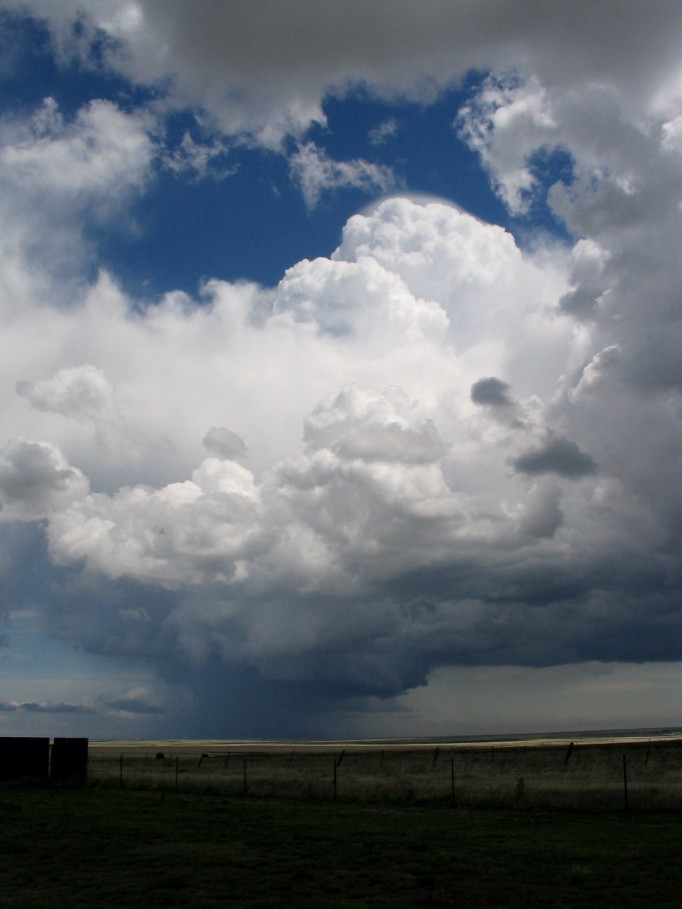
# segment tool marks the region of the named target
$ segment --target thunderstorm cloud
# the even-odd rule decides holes
[[[265,2],[257,4],[134,0],[90,3],[4,2],[1,23],[26,14],[37,18],[59,66],[95,67],[130,86],[158,93],[153,103],[93,98],[69,113],[56,98],[37,99],[31,112],[9,115],[0,127],[0,314],[0,527],[8,542],[0,569],[2,588],[21,599],[34,581],[44,592],[33,605],[49,635],[87,653],[148,661],[161,681],[192,688],[199,704],[190,729],[309,732],[326,712],[394,698],[425,683],[438,667],[503,666],[539,667],[593,661],[682,660],[682,259],[678,253],[682,223],[682,7],[676,2],[632,3],[513,3]],[[208,136],[203,151],[187,138],[182,170],[201,174],[230,149],[249,146],[277,159],[307,213],[351,187],[379,201],[346,219],[333,250],[292,263],[274,284],[199,274],[194,295],[170,286],[154,301],[134,293],[96,246],[104,224],[135,231],[135,207],[159,180],[179,179],[163,148],[166,121],[198,109]],[[472,72],[466,103],[451,117],[452,137],[468,144],[500,206],[521,224],[541,207],[545,221],[522,237],[443,201],[402,195],[398,171],[350,152],[332,157],[306,131],[325,128],[324,100],[361,90],[384,103],[429,105]],[[107,709],[144,718],[171,715],[150,693],[107,699]],[[69,702],[16,701],[6,695],[1,713],[87,710]],[[393,115],[374,127],[372,146],[386,149],[401,131]],[[542,166],[562,160],[570,175],[547,183]],[[37,528],[24,547],[19,529],[25,524]],[[38,545],[40,570],[26,568]]]

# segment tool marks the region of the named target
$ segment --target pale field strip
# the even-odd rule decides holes
[[[587,745],[632,744],[665,741],[682,741],[682,730],[631,731],[602,733],[598,732],[566,733],[529,735],[525,737],[480,737],[424,740],[420,739],[323,740],[315,741],[281,740],[211,740],[207,739],[121,740],[90,740],[89,746],[92,757],[124,753],[131,756],[168,752],[181,755],[204,753],[215,755],[262,753],[303,753],[316,754],[335,753],[341,750],[350,753],[368,751],[398,751],[500,748],[508,749],[546,746],[566,747],[570,745]]]

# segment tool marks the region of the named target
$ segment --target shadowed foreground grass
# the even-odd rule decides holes
[[[2,907],[189,907],[392,907],[602,907],[678,907],[682,882],[679,859],[682,842],[682,825],[676,817],[544,814],[520,810],[471,812],[446,808],[291,802],[277,800],[117,790],[0,789],[0,890]]]

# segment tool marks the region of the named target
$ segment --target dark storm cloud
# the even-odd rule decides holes
[[[568,479],[578,479],[597,473],[597,464],[590,455],[580,450],[576,443],[564,438],[551,436],[545,443],[522,454],[512,462],[515,469],[520,472],[531,475],[537,475],[553,473]]]
[[[84,714],[95,713],[94,708],[86,707],[81,705],[64,703],[48,704],[32,702],[18,704],[16,709],[29,713],[64,714]]]
[[[472,385],[471,390],[471,398],[473,402],[481,405],[493,407],[511,407],[514,403],[509,394],[509,385],[496,377],[489,377],[487,378],[482,378]]]
[[[51,632],[61,640],[77,640],[80,646],[92,653],[148,658],[173,646],[174,635],[166,626],[167,617],[178,607],[179,596],[160,587],[132,583],[128,580],[114,581],[102,587],[97,576],[85,571],[66,569],[48,579],[49,590],[37,589],[48,601],[45,617]]]
[[[622,85],[632,106],[651,97],[678,63],[678,36],[682,23],[679,4],[663,0],[647,4],[625,0],[614,14],[612,5],[604,2],[544,3],[540,11],[534,0],[449,3],[443,0],[396,4],[390,0],[342,0],[312,5],[304,0],[262,0],[256,12],[249,2],[219,4],[206,0],[189,5],[181,0],[142,0],[124,5],[92,4],[85,9],[75,0],[55,4],[44,0],[5,0],[9,9],[32,10],[52,24],[54,40],[65,60],[80,52],[87,60],[93,46],[103,53],[102,32],[114,39],[104,46],[106,64],[141,82],[157,87],[166,82],[176,105],[204,107],[228,131],[254,130],[267,142],[278,142],[284,130],[302,131],[312,119],[321,119],[321,99],[327,90],[342,91],[361,82],[386,95],[405,93],[425,100],[433,97],[438,87],[457,81],[469,68],[528,69],[539,74],[546,84],[602,85],[612,80]],[[71,23],[77,14],[80,26],[77,39]]]

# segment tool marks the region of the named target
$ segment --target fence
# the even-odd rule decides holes
[[[682,739],[630,744],[547,744],[531,746],[376,748],[361,747],[302,749],[270,746],[259,750],[193,750],[187,746],[172,752],[94,750],[89,767],[92,784],[185,791],[213,791],[229,795],[380,802],[439,803],[465,807],[540,807],[580,810],[682,810]]]

